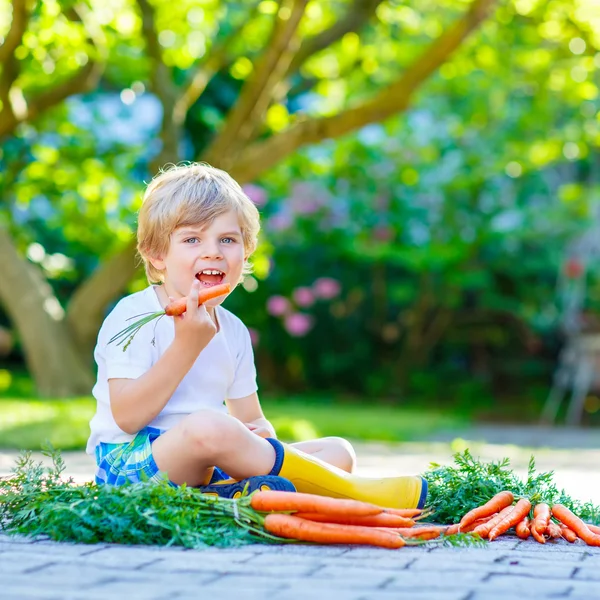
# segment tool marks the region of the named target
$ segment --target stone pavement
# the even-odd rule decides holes
[[[499,539],[481,549],[433,548],[405,548],[397,550],[342,546],[274,545],[259,544],[230,549],[187,550],[176,548],[132,547],[103,544],[91,546],[2,537],[0,541],[0,598],[7,600],[104,600],[108,598],[181,599],[212,598],[254,600],[266,598],[277,600],[325,599],[330,600],[393,600],[399,598],[415,600],[496,600],[516,598],[557,598],[588,600],[600,597],[600,549],[565,542],[541,544],[514,538]]]
[[[258,544],[231,549],[186,550],[178,548],[132,547],[104,544],[90,546],[0,536],[0,599],[12,600],[137,598],[152,599],[212,597],[285,600],[322,599],[343,600],[390,600],[398,598],[417,600],[496,600],[516,598],[561,598],[586,600],[600,598],[600,549],[561,541],[543,545],[510,537],[498,539],[484,548],[462,549],[435,546],[389,550],[361,547]],[[545,431],[538,428],[484,429],[438,435],[437,441],[402,444],[356,444],[360,474],[422,473],[432,461],[450,465],[452,453],[468,445],[474,454],[488,461],[508,456],[516,471],[524,474],[530,454],[534,453],[539,470],[554,470],[557,483],[575,497],[600,504],[600,436],[594,432],[561,430]],[[64,453],[68,473],[80,481],[90,478],[94,468],[90,459],[81,453]],[[6,473],[14,461],[14,453],[0,453],[0,474]],[[554,448],[539,447],[550,440]],[[524,449],[514,444],[530,445]]]

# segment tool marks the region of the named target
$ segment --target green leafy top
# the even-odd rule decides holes
[[[34,536],[46,535],[55,540],[85,543],[107,543],[161,545],[179,545],[191,548],[210,546],[229,546],[260,541],[286,542],[267,533],[263,528],[264,517],[249,506],[249,496],[234,500],[202,494],[198,489],[185,486],[173,487],[166,481],[146,485],[132,484],[117,487],[90,483],[76,486],[72,479],[65,480],[61,477],[65,467],[59,451],[47,447],[43,452],[53,460],[53,467],[45,467],[40,463],[35,463],[30,452],[23,453],[18,459],[11,477],[0,478],[0,529],[7,532]]]
[[[423,475],[429,483],[428,507],[433,510],[435,520],[442,523],[457,523],[467,511],[485,503],[500,491],[509,490],[517,497],[527,497],[534,503],[545,502],[549,504],[562,503],[587,522],[600,523],[600,508],[590,502],[584,503],[574,500],[563,490],[559,491],[553,480],[554,472],[536,473],[534,456],[529,461],[527,479],[523,482],[509,467],[510,461],[507,457],[499,461],[485,462],[475,459],[467,448],[463,453],[457,453],[453,456],[455,465],[449,466],[442,466],[433,462]]]

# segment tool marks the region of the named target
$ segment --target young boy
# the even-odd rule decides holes
[[[256,246],[260,225],[257,209],[228,173],[199,163],[171,168],[158,176],[148,185],[139,214],[137,240],[150,286],[121,300],[105,320],[99,333],[95,354],[99,374],[93,390],[98,409],[90,424],[91,432],[86,451],[95,455],[97,465],[96,482],[118,485],[128,481],[156,480],[166,475],[173,485],[188,484],[205,492],[228,497],[238,497],[247,483],[249,489],[277,489],[359,499],[391,507],[422,507],[428,485],[419,477],[368,479],[351,475],[356,462],[353,447],[345,440],[333,437],[287,445],[278,441],[271,423],[265,418],[257,395],[256,374],[248,330],[239,319],[221,306],[225,295],[198,306],[198,289],[228,282],[233,290],[249,270],[249,259]],[[126,348],[108,341],[140,314],[159,311],[175,298],[188,297],[186,312],[180,317],[166,317],[143,326]]]

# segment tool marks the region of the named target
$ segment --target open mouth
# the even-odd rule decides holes
[[[196,274],[195,278],[200,281],[203,286],[207,287],[211,287],[218,284],[222,283],[225,277],[225,273],[217,269],[205,269]]]

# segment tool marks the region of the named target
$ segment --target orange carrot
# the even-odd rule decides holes
[[[578,538],[574,531],[573,531],[565,525],[562,523],[560,524],[561,530],[561,534],[562,536],[567,542],[572,543],[576,542]]]
[[[443,532],[431,531],[426,531],[424,532],[417,532],[413,534],[401,534],[403,538],[413,539],[417,539],[423,541],[439,538]]]
[[[231,291],[231,287],[229,283],[219,284],[206,288],[200,288],[198,294],[198,306],[210,300],[229,293]],[[169,316],[179,316],[186,312],[188,297],[183,297],[169,303],[165,308],[165,314]]]
[[[123,350],[125,351],[138,331],[145,325],[156,319],[161,318],[166,315],[171,316],[180,316],[186,311],[187,303],[187,297],[183,297],[168,304],[164,310],[159,311],[142,315],[138,315],[139,318],[116,334],[109,340],[109,344],[118,341],[117,345],[125,344]],[[199,289],[198,298],[198,306],[210,300],[229,293],[231,288],[229,283],[225,283],[206,288]]]
[[[487,540],[492,541],[497,537],[512,527],[517,525],[521,520],[527,516],[531,508],[531,504],[529,500],[521,497],[511,511],[506,514],[489,532]]]
[[[531,528],[536,530],[540,535],[544,534],[550,521],[551,514],[549,505],[545,503],[540,503],[535,506],[533,516],[534,514],[533,524],[532,522]]]
[[[510,491],[503,491],[495,495],[495,496],[483,505],[471,510],[463,516],[459,524],[461,530],[473,522],[478,519],[495,513],[512,504],[514,497]]]
[[[384,512],[381,507],[364,502],[348,499],[342,499],[295,492],[271,491],[258,491],[252,495],[250,503],[253,509],[264,512],[296,512],[330,514],[342,516],[372,516]]]
[[[521,539],[528,539],[531,534],[530,527],[530,521],[527,515],[516,525],[515,529],[517,536]]]
[[[551,538],[557,538],[561,537],[562,533],[561,527],[559,525],[552,521],[551,520],[546,529],[546,535],[550,537]]]
[[[364,526],[396,528],[401,527],[414,527],[415,520],[383,512],[379,514],[370,516],[360,516],[337,514],[329,514],[302,512],[297,512],[294,516],[315,522],[321,522]]]
[[[469,525],[463,529],[459,531],[460,523],[453,524],[446,530],[445,535],[447,536],[456,534],[460,532],[464,533],[468,533],[473,531],[477,527],[487,522],[496,515],[490,515],[479,519]]]
[[[419,517],[423,513],[423,509],[404,509],[388,508],[384,508],[384,512],[403,517],[408,518],[414,518]]]
[[[434,537],[438,537],[447,531],[448,527],[446,526],[435,526],[430,526],[405,528],[394,528],[393,531],[407,538],[423,538],[430,539],[430,535]]]
[[[584,522],[571,511],[564,506],[556,503],[552,508],[552,515],[573,531],[580,538],[590,546],[600,546],[600,535],[593,532],[590,529]]]
[[[600,534],[600,526],[598,526],[591,524],[586,524],[587,526],[593,533]]]
[[[545,544],[546,540],[545,536],[542,534],[538,533],[537,528],[536,530],[533,526],[533,520],[530,527],[530,529],[531,533],[534,539],[540,543]]]
[[[513,506],[505,506],[500,512],[493,515],[491,519],[475,528],[472,533],[476,534],[485,539],[487,539],[489,533],[495,525],[501,521],[506,515],[512,511]]]
[[[266,516],[264,521],[265,529],[272,534],[284,538],[326,544],[362,544],[393,549],[402,548],[406,544],[400,536],[388,530],[358,526],[311,522],[292,515],[272,513]]]

